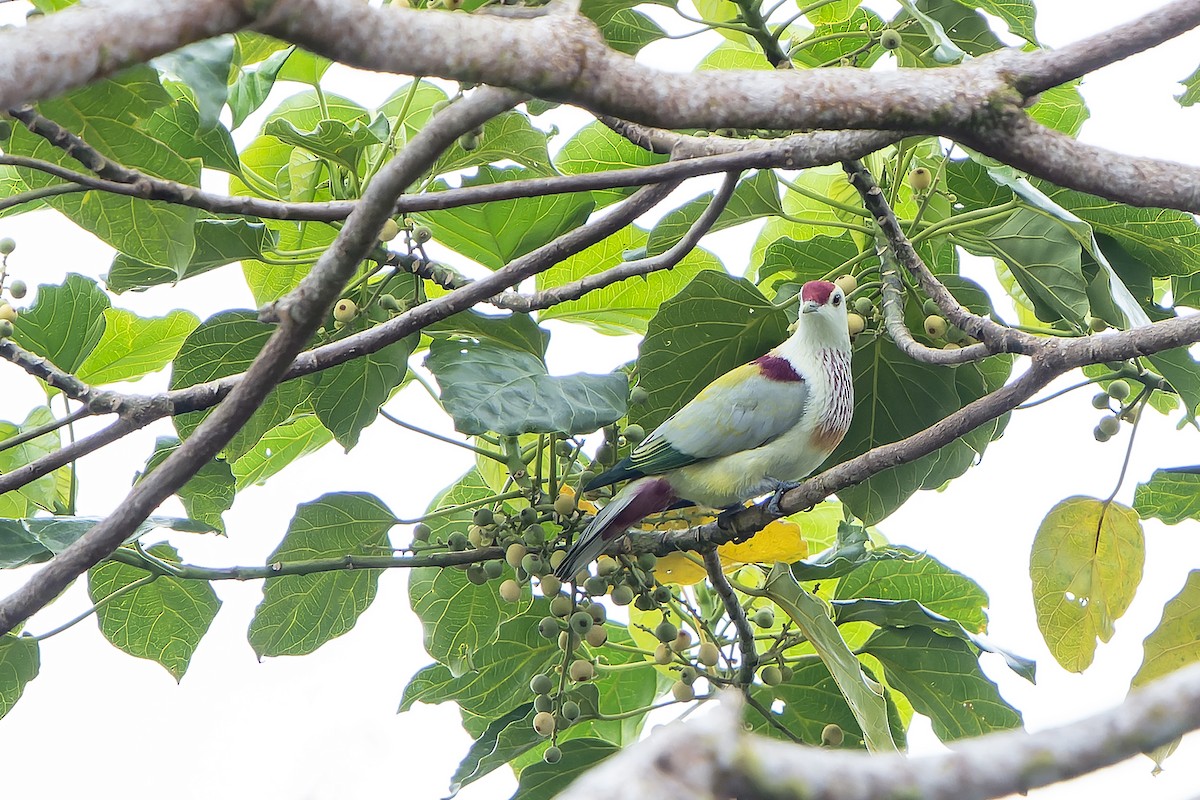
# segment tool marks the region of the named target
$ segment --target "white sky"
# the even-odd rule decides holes
[[[452,772],[470,744],[452,704],[394,714],[405,683],[427,661],[419,625],[407,604],[407,575],[397,570],[382,577],[377,598],[353,631],[303,658],[256,660],[244,635],[261,593],[260,583],[221,582],[215,587],[224,604],[180,686],[157,664],[128,657],[106,643],[90,620],[42,644],[42,672],[0,727],[7,794],[104,798],[250,796],[261,798],[443,797]],[[991,638],[1039,663],[1039,684],[1033,688],[988,657],[983,663],[1032,730],[1048,728],[1120,702],[1141,659],[1141,640],[1157,625],[1163,604],[1181,588],[1189,568],[1200,564],[1197,523],[1168,527],[1148,521],[1146,571],[1136,599],[1085,675],[1069,675],[1055,664],[1036,629],[1027,568],[1029,546],[1041,518],[1059,499],[1076,494],[1106,497],[1119,473],[1127,431],[1105,446],[1090,435],[1097,418],[1085,389],[1053,403],[1016,414],[1003,440],[993,444],[982,464],[941,493],[920,493],[881,526],[890,540],[922,549],[978,580],[991,595]],[[418,514],[432,495],[470,466],[468,455],[380,421],[349,456],[334,446],[295,464],[264,486],[245,490],[226,517],[229,538],[174,536],[186,560],[202,565],[261,564],[283,534],[296,505],[328,491],[357,490],[375,492],[400,516]],[[1200,110],[1180,110],[1171,97],[1196,66],[1200,37],[1195,33],[1089,77],[1082,87],[1092,113],[1081,138],[1122,151],[1200,164],[1195,148]],[[68,270],[97,277],[107,269],[112,252],[51,212],[0,220],[0,234],[19,240],[11,268],[30,283],[59,282]],[[1031,793],[1034,798],[1146,795],[1169,800],[1200,794],[1200,743],[1192,736],[1154,779],[1144,758],[1064,786]],[[166,424],[158,424],[80,462],[80,514],[105,514],[118,502]],[[117,298],[116,304],[149,315],[184,305],[202,317],[225,308],[252,305],[234,266],[189,281],[184,292],[160,290]],[[1159,3],[1042,1],[1037,28],[1045,43],[1061,45],[1131,18]],[[1174,422],[1151,413],[1142,426],[1121,500],[1130,502],[1134,485],[1159,467],[1197,462],[1200,434],[1174,431]],[[635,355],[635,340],[604,338],[552,323],[551,370],[607,370]],[[19,420],[43,395],[33,380],[0,365],[0,419]],[[370,106],[388,95],[403,78],[331,71],[332,89]],[[450,423],[421,390],[411,388],[390,405],[407,419],[450,434]],[[78,584],[28,626],[34,633],[47,630],[87,608],[86,592]],[[754,232],[741,227],[705,241],[731,265],[743,264]],[[466,800],[509,796],[515,783],[501,770],[462,792]],[[913,754],[940,751],[926,721],[917,719],[909,737]],[[0,593],[6,594],[33,574],[29,569],[0,574]],[[0,4],[0,23],[21,20],[25,3]],[[136,392],[160,388],[166,380],[158,375],[132,387]],[[301,87],[289,85],[276,92],[265,107]],[[645,59],[663,58],[664,47],[653,46]],[[261,115],[242,127],[243,136],[255,130]],[[995,285],[985,269],[972,274]],[[692,40],[712,47],[716,36]]]

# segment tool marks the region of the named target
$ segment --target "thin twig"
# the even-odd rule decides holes
[[[758,664],[758,655],[753,628],[732,586],[724,573],[720,555],[714,547],[704,552],[704,562],[709,581],[720,598],[737,633],[741,657],[736,683],[748,696]]]

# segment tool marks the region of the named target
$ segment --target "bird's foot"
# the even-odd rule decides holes
[[[768,513],[775,517],[780,517],[785,515],[780,506],[780,502],[784,493],[799,486],[801,482],[795,481],[779,481],[776,485],[775,489],[767,505],[766,509]]]

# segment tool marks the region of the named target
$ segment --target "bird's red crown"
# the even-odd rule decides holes
[[[806,282],[801,289],[801,301],[814,301],[823,306],[827,303],[830,296],[838,287],[832,282],[820,280],[815,280]]]

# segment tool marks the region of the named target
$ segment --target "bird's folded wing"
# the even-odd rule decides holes
[[[631,453],[630,460],[633,467],[645,474],[657,474],[705,460],[759,447],[771,441],[801,422],[808,397],[808,386],[804,380],[779,381],[764,377],[757,364],[751,363],[734,369],[712,382],[693,399],[665,421]]]

